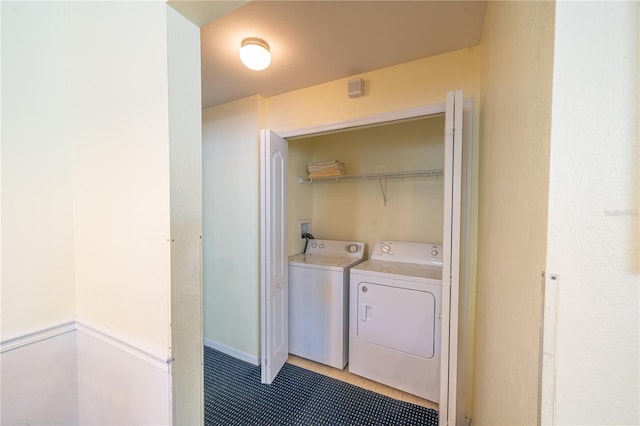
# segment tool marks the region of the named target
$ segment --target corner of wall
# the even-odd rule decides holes
[[[553,44],[555,4],[551,2],[489,2],[481,47],[482,53],[479,152],[478,221],[478,247],[474,355],[474,382],[472,410],[473,423],[488,424],[535,424],[537,420],[538,380],[540,348],[541,295],[540,274],[545,265],[546,247],[552,83],[553,79]]]

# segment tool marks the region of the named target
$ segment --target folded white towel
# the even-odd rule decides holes
[[[316,162],[308,164],[307,169],[309,173],[313,172],[336,171],[344,171],[344,164],[335,160],[330,161],[322,162]]]

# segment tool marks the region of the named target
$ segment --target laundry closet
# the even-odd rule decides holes
[[[461,220],[467,211],[455,187],[461,183],[464,192],[464,172],[454,154],[464,156],[469,146],[472,112],[459,89],[436,99],[426,98],[431,104],[337,121],[319,115],[316,121],[327,119],[327,125],[314,125],[298,119],[287,121],[277,118],[288,117],[276,103],[268,106],[280,112],[271,116],[269,122],[277,131],[266,129],[260,120],[260,99],[249,98],[208,110],[203,116],[206,139],[203,150],[205,193],[203,214],[206,218],[204,246],[208,255],[205,264],[205,344],[261,366],[261,382],[271,384],[286,361],[288,354],[288,258],[304,251],[305,240],[301,238],[300,223],[308,224],[307,231],[319,239],[363,242],[367,259],[378,241],[416,242],[442,244],[442,275],[446,267],[448,290],[442,294],[442,311],[437,312],[437,323],[441,325],[442,350],[431,351],[441,355],[440,392],[441,415],[452,417],[461,386],[452,389],[457,369],[457,323],[447,323],[458,314],[457,274],[464,261],[458,258]],[[334,160],[344,163],[347,178],[326,182],[308,182],[307,166],[312,162]],[[260,236],[259,251],[251,250],[256,234]],[[255,149],[255,128],[260,134],[260,149]],[[260,302],[257,307],[250,302],[257,289]],[[257,357],[251,348],[252,341],[260,345]],[[253,253],[258,261],[258,268],[250,267]],[[258,173],[250,173],[255,162],[260,165]],[[245,321],[255,313],[257,322]],[[252,202],[257,189],[259,203]],[[408,172],[412,177],[396,177]],[[245,125],[251,118],[253,125]]]
[[[304,137],[288,141],[287,194],[289,242],[288,313],[289,353],[340,369],[348,365],[351,372],[435,402],[440,401],[440,352],[442,268],[442,244],[444,220],[444,114],[439,114]]]
[[[288,146],[288,202],[288,254],[292,255],[304,251],[305,242],[300,236],[302,227],[318,238],[330,240],[349,240],[366,242],[368,251],[376,241],[391,240],[442,243],[443,223],[444,183],[442,173],[444,166],[444,114],[428,116],[290,139]],[[308,163],[335,160],[344,163],[346,179],[340,177],[319,182],[308,179],[307,168]],[[411,177],[397,177],[406,172],[414,172]]]

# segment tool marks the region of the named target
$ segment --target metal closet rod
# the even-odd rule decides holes
[[[298,177],[298,183],[316,183],[335,182],[351,180],[369,180],[413,178],[420,177],[434,177],[443,175],[443,169],[433,169],[429,170],[402,171],[394,172],[375,173],[352,175],[345,175],[322,177],[309,179]]]

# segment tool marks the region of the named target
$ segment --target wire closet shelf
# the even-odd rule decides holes
[[[387,204],[387,192],[386,183],[388,179],[398,179],[442,176],[444,172],[443,169],[432,169],[430,170],[423,170],[405,171],[363,174],[351,175],[344,175],[320,177],[306,179],[302,177],[297,178],[299,183],[323,183],[360,180],[377,180],[379,181],[381,193],[385,207]]]
[[[371,180],[394,179],[414,178],[425,177],[435,177],[443,175],[443,169],[433,169],[429,170],[400,171],[394,172],[370,173],[365,174],[347,175],[330,176],[324,177],[308,178],[298,177],[298,183],[320,183],[335,182],[355,180]]]

